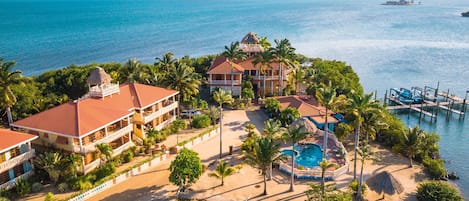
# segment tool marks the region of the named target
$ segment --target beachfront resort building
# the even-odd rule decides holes
[[[244,36],[240,43],[240,49],[246,53],[247,59],[240,61],[231,61],[222,56],[218,56],[214,61],[208,70],[210,91],[211,92],[215,91],[217,88],[221,88],[227,91],[232,91],[232,96],[239,96],[241,93],[241,85],[243,80],[243,76],[250,76],[254,91],[258,95],[272,95],[278,92],[280,86],[279,81],[283,80],[282,86],[285,87],[285,84],[289,70],[287,69],[283,69],[283,78],[279,78],[280,72],[280,65],[274,61],[267,68],[261,69],[261,64],[253,65],[257,54],[264,51],[264,49],[255,33],[250,32],[245,36]]]
[[[66,103],[15,122],[10,126],[15,130],[36,135],[38,139],[33,141],[33,146],[40,148],[52,148],[62,150],[67,153],[77,153],[82,155],[82,169],[85,174],[99,165],[99,155],[95,145],[102,143],[109,143],[113,149],[113,157],[134,145],[134,141],[140,141],[146,137],[145,130],[149,128],[161,129],[176,119],[178,112],[177,91],[135,83],[116,84],[111,82],[110,76],[100,67],[93,69],[87,81],[89,86],[89,93],[79,100]]]
[[[15,182],[19,179],[23,179],[29,177],[33,172],[32,158],[35,156],[35,150],[31,148],[31,141],[39,137],[34,135],[22,133],[14,131],[7,129],[0,129],[0,189],[8,189],[14,186]]]

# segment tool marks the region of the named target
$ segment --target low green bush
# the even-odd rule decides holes
[[[41,183],[37,182],[36,182],[34,183],[33,183],[31,187],[31,191],[35,193],[38,192],[42,191],[43,189],[43,185]]]
[[[27,194],[31,192],[31,184],[28,180],[20,179],[18,180],[17,180],[14,186],[15,191],[18,195],[22,196]]]
[[[172,132],[173,133],[179,132],[181,129],[185,129],[187,126],[186,121],[181,119],[180,119],[173,121],[170,127],[170,129]]]
[[[192,126],[195,128],[205,128],[211,125],[211,120],[209,116],[203,115],[198,115],[200,116],[195,116],[192,121]]]
[[[349,189],[352,195],[357,195],[358,191],[359,182],[357,180],[353,180],[349,185]],[[365,193],[367,189],[365,185],[363,183],[362,186],[362,195],[365,195]]]
[[[48,192],[44,200],[45,201],[58,201],[57,197],[56,199],[53,193],[49,192]]]
[[[122,156],[122,160],[124,163],[128,163],[128,162],[132,161],[132,160],[134,157],[134,155],[132,151],[130,150],[128,150],[124,152]]]
[[[428,173],[429,173],[432,178],[437,179],[448,176],[447,175],[447,171],[444,165],[444,161],[441,159],[435,159],[428,158],[424,159],[423,163],[427,168]]]
[[[95,173],[96,177],[96,181],[98,181],[103,178],[112,174],[116,171],[116,168],[114,163],[110,162],[105,164],[101,167],[97,169]]]
[[[68,184],[66,183],[61,183],[59,184],[58,184],[57,188],[59,192],[63,193],[64,192],[68,189]]]
[[[428,182],[424,182],[420,183],[417,189],[417,199],[420,201],[462,201],[463,199],[457,189],[451,186],[446,182],[438,181],[426,181]]]
[[[5,197],[0,197],[0,201],[9,201],[11,200]]]

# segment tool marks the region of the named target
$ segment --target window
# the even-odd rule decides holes
[[[61,136],[57,136],[56,141],[57,144],[61,144],[66,145],[68,144],[68,138]]]
[[[19,155],[20,155],[20,149],[21,148],[17,147],[10,150],[10,158],[13,158]]]
[[[141,129],[143,127],[139,124],[137,124],[136,127],[137,129]]]
[[[10,181],[9,171],[6,171],[0,174],[0,184],[3,184],[9,181]]]
[[[49,138],[48,133],[43,133],[43,137],[46,138],[48,138],[48,136]]]
[[[1,153],[0,156],[0,163],[2,163],[6,161],[6,158],[5,153]]]

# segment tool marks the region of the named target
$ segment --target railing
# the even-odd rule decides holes
[[[5,183],[0,185],[0,189],[9,189],[13,187],[15,185],[16,181],[23,179],[26,179],[33,174],[33,171],[29,171],[29,172],[23,174]]]
[[[14,167],[19,164],[20,164],[25,161],[32,158],[35,154],[35,150],[33,149],[31,149],[31,150],[13,158],[6,161],[0,164],[0,172],[3,172],[9,169]]]
[[[90,87],[89,95],[93,97],[104,97],[119,92],[119,85],[117,84],[107,84],[103,85],[95,86],[91,88]]]
[[[115,157],[115,156],[120,154],[124,151],[128,149],[129,147],[134,146],[134,143],[131,141],[128,142],[113,150],[112,156]]]
[[[86,174],[96,168],[101,163],[101,159],[98,158],[98,159],[88,164],[84,167],[84,174]]]
[[[176,116],[173,116],[171,117],[165,121],[164,121],[157,126],[156,125],[155,129],[160,130],[171,123],[172,121],[176,120]]]
[[[210,80],[210,84],[222,84],[231,85],[232,81],[231,83],[231,80]],[[234,80],[233,83],[235,85],[239,85],[241,83],[240,80]]]
[[[133,125],[131,124],[123,128],[116,131],[111,134],[110,134],[104,138],[101,139],[90,144],[84,146],[83,148],[84,148],[83,152],[86,152],[93,151],[96,149],[95,146],[97,144],[103,143],[107,143],[111,142],[124,135],[127,134],[133,130]]]
[[[155,112],[145,117],[144,118],[144,122],[147,123],[160,116],[167,113],[168,112],[178,107],[178,102],[176,101],[167,106],[162,108]]]
[[[252,78],[255,80],[264,80],[264,77],[265,77],[266,80],[278,80],[279,78],[279,76],[278,75],[274,76],[263,76],[262,75],[260,76],[253,76]]]

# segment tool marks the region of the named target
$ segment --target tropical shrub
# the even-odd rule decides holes
[[[17,180],[14,186],[15,191],[18,195],[22,196],[27,194],[31,192],[31,184],[28,180],[22,179],[18,179],[20,180]]]
[[[61,183],[59,184],[58,184],[57,188],[59,192],[63,193],[64,192],[68,189],[68,184],[66,183]]]
[[[184,147],[171,163],[169,170],[170,170],[169,181],[175,185],[179,186],[178,191],[184,192],[186,186],[190,184],[195,183],[202,174],[202,164],[197,152],[191,150]]]
[[[438,181],[429,181],[425,182],[421,182],[417,188],[417,199],[420,201],[462,201],[463,199],[459,192],[458,193],[457,189],[451,186],[446,182]]]
[[[267,112],[270,116],[271,117],[277,117],[279,115],[280,111],[280,103],[277,99],[273,98],[267,98],[265,102],[265,108]]]
[[[48,192],[44,200],[45,201],[58,201],[57,197],[56,199],[53,193],[49,192]]]
[[[184,129],[187,127],[186,121],[181,119],[179,119],[174,121],[173,121],[170,127],[170,128],[173,133],[179,132],[179,130]]]
[[[447,176],[447,171],[444,165],[444,161],[441,159],[433,159],[426,157],[428,158],[424,159],[423,163],[427,168],[427,170],[431,177],[435,179],[439,179]]]
[[[38,192],[42,191],[43,189],[43,185],[41,183],[37,182],[36,182],[34,183],[33,183],[31,187],[31,191],[35,193]]]
[[[97,169],[95,173],[96,177],[97,182],[98,181],[103,178],[112,174],[115,173],[116,169],[115,164],[111,162],[105,164],[101,167]]]
[[[91,182],[95,181],[96,176],[94,174],[90,173],[90,174],[76,178],[70,180],[69,182],[69,186],[70,186],[72,190],[87,190],[93,188],[93,183]]]
[[[9,201],[11,200],[5,197],[0,197],[0,201]]]
[[[352,195],[357,195],[359,183],[357,180],[353,180],[349,185],[349,189]],[[366,188],[367,190],[366,185],[362,184],[362,195],[365,195],[366,190]]]
[[[209,116],[203,115],[198,115],[200,116],[195,116],[192,121],[192,127],[197,128],[205,128],[211,125],[211,120]]]
[[[282,111],[280,115],[280,120],[283,125],[285,125],[285,126],[290,124],[295,120],[300,117],[300,115],[299,111],[295,108],[291,107],[288,107]]]
[[[128,150],[124,152],[122,156],[122,159],[124,163],[128,163],[128,162],[132,161],[132,160],[134,156],[133,152],[130,150]]]

